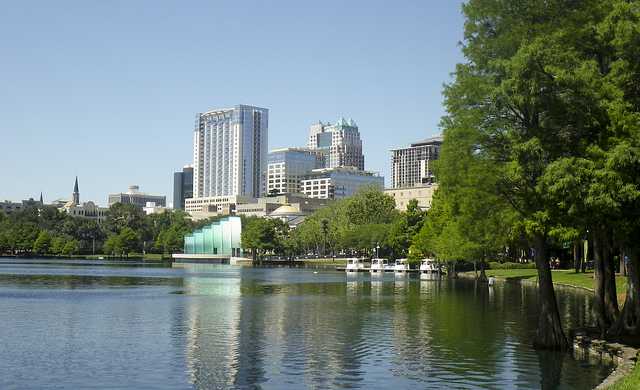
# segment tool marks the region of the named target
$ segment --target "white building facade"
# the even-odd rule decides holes
[[[202,198],[240,196],[259,197],[265,190],[266,167],[268,136],[268,109],[244,105],[238,105],[233,108],[208,111],[197,115],[194,136],[193,198]]]
[[[384,178],[376,173],[360,170],[353,167],[340,167],[336,168],[330,168],[316,169],[303,180],[301,182],[302,193],[310,198],[329,199],[339,199],[354,195],[362,188],[371,186],[383,190],[384,188]]]

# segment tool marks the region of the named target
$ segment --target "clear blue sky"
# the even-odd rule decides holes
[[[169,203],[172,197],[172,173],[192,161],[192,135],[195,113],[242,103],[270,108],[269,148],[305,145],[309,125],[318,120],[334,122],[340,116],[353,118],[359,126],[364,145],[366,169],[382,172],[390,185],[390,149],[439,133],[438,124],[443,113],[441,89],[462,57],[458,43],[462,38],[461,0],[381,1],[377,0],[281,1],[81,1],[4,1],[0,15],[0,185],[0,199],[19,200],[44,192],[45,202],[70,195],[75,175],[79,176],[81,201],[92,200],[104,205],[110,192],[124,191],[129,184],[139,184],[142,191],[167,195]]]

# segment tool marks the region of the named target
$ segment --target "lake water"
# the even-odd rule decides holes
[[[442,282],[396,279],[391,275],[374,282],[367,274],[348,278],[343,273],[325,270],[197,265],[178,268],[53,264],[21,264],[13,259],[0,261],[0,389],[88,388],[221,389],[233,388],[248,389],[352,388],[373,389],[466,388],[537,388],[587,389],[596,386],[612,369],[595,362],[575,360],[570,354],[536,352],[530,347],[537,321],[537,295],[534,287],[506,284],[490,288],[465,280]],[[557,293],[565,327],[578,326],[589,320],[589,297],[583,293]]]

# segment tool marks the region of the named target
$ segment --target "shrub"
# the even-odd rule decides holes
[[[527,263],[505,262],[504,263],[496,262],[489,262],[489,269],[534,269],[535,267],[535,263],[531,262]]]

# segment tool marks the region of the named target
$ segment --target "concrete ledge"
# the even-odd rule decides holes
[[[230,260],[230,264],[232,265],[245,266],[252,266],[253,264],[253,260],[249,258],[237,257],[231,257]]]
[[[607,378],[605,378],[601,384],[596,387],[596,389],[604,389],[612,385],[631,373],[634,368],[637,361],[638,353],[638,349],[627,346],[622,344],[609,342],[598,339],[593,339],[587,335],[586,331],[576,331],[573,341],[573,348],[575,357],[581,357],[596,358],[602,361],[615,363],[616,367]]]
[[[172,254],[175,263],[201,263],[224,264],[229,264],[231,257],[227,255],[220,255],[198,254]]]

